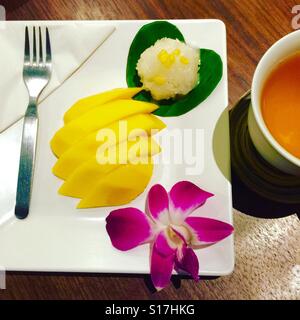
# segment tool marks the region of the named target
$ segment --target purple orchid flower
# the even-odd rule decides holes
[[[160,185],[154,185],[149,192],[147,202],[146,213],[134,208],[125,208],[112,211],[106,219],[107,224],[106,228],[114,247],[123,251],[127,251],[145,243],[151,243],[151,276],[154,286],[159,290],[165,287],[169,284],[172,273],[174,269],[178,272],[183,271],[189,274],[197,281],[199,280],[199,263],[193,248],[203,245],[213,244],[222,240],[232,234],[233,228],[231,225],[217,220],[207,218],[190,216],[193,211],[204,204],[208,198],[214,195],[203,190],[191,182],[183,181],[174,185],[169,193]]]

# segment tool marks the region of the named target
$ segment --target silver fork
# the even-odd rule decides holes
[[[29,31],[27,26],[25,32],[25,48],[24,57],[23,78],[29,94],[29,104],[26,111],[24,119],[19,168],[17,191],[16,199],[15,214],[17,218],[22,219],[26,218],[28,216],[30,205],[32,184],[35,159],[36,145],[38,126],[38,120],[37,103],[40,95],[48,83],[51,77],[52,64],[51,59],[51,48],[48,28],[46,28],[46,56],[44,56],[43,44],[41,28],[39,26],[39,48],[37,48],[36,29],[37,28],[33,27],[33,45],[29,39]],[[30,52],[30,48],[32,45],[32,55]]]

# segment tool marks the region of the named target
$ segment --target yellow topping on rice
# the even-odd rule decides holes
[[[165,50],[163,49],[159,52],[158,57],[159,61],[167,68],[170,68],[173,64],[175,61],[175,54],[170,54]]]
[[[189,64],[189,60],[184,56],[181,56],[180,58],[180,62],[183,64]]]
[[[166,68],[170,68],[174,63],[176,61],[176,57],[180,57],[180,62],[183,64],[188,64],[189,62],[189,61],[184,55],[180,56],[181,52],[180,49],[175,49],[172,53],[168,53],[165,49],[162,49],[157,56],[159,60]]]
[[[161,85],[165,84],[166,81],[165,77],[161,76],[157,76],[153,78],[153,82],[158,85]]]
[[[175,56],[179,56],[181,53],[180,49],[175,49],[173,52],[173,53]]]
[[[158,58],[162,64],[166,63],[166,62],[168,59],[169,54],[168,53],[166,50],[163,49],[159,52],[158,57]]]

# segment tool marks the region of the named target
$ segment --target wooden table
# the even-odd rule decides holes
[[[0,4],[6,6],[7,20],[66,19],[193,19],[217,18],[224,21],[227,27],[228,41],[229,94],[231,104],[235,102],[250,86],[254,70],[263,53],[277,40],[293,30],[291,25],[293,6],[297,4],[297,0],[140,0],[15,0],[0,0]],[[7,290],[0,292],[0,299],[184,299],[226,299],[295,298],[295,293],[284,292],[284,283],[273,282],[271,278],[260,287],[259,282],[267,277],[270,272],[264,273],[269,261],[262,259],[266,265],[256,262],[260,257],[247,256],[247,249],[239,245],[244,238],[243,233],[247,225],[250,230],[253,225],[258,225],[256,229],[263,228],[278,228],[278,222],[271,220],[262,222],[239,213],[235,212],[237,254],[236,261],[236,269],[233,275],[215,280],[203,281],[197,284],[189,280],[183,280],[178,290],[173,285],[161,292],[153,294],[148,290],[143,277],[127,277],[87,275],[25,274],[16,273],[7,275]],[[289,216],[285,227],[290,237],[296,237],[299,225],[296,216]],[[284,244],[290,239],[288,249],[292,258],[281,261],[284,265],[283,269],[296,259],[296,248],[291,238],[286,238]],[[280,239],[279,244],[280,250],[287,251]],[[270,257],[276,265],[276,254]],[[276,269],[271,268],[271,273]],[[256,233],[255,237],[261,236]]]

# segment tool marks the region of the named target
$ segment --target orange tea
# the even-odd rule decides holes
[[[278,65],[267,79],[262,92],[262,98],[261,102],[262,114],[267,127],[273,136],[283,148],[296,157],[300,158],[300,52],[289,57]]]

